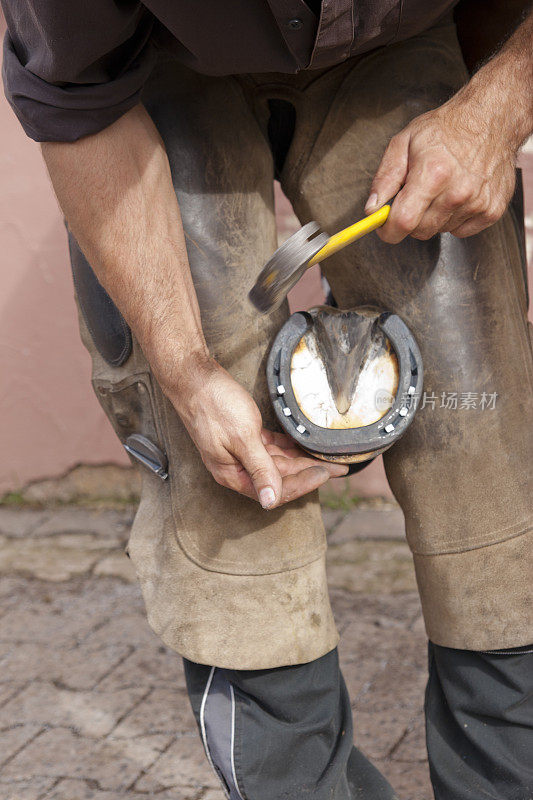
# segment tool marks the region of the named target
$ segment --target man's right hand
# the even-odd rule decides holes
[[[329,463],[312,458],[301,450],[284,434],[271,432],[263,428],[260,411],[249,393],[212,359],[208,359],[195,373],[194,382],[183,385],[176,391],[166,391],[199,451],[205,465],[218,483],[259,501],[264,508],[272,509],[318,488],[330,478],[346,475],[348,469],[346,465]]]

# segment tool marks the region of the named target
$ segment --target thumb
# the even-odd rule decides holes
[[[256,441],[247,444],[242,453],[236,454],[252,482],[261,506],[266,509],[272,508],[280,503],[282,491],[282,479],[278,469],[273,459],[267,451],[259,435]]]
[[[368,199],[364,209],[367,214],[377,210],[396,194],[404,184],[408,171],[409,136],[408,132],[402,132],[392,138],[384,154],[373,181]]]

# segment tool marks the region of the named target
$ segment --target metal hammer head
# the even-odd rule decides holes
[[[290,290],[297,282],[306,270],[308,263],[325,245],[329,239],[328,233],[318,233],[320,227],[314,220],[305,225],[278,248],[266,264],[248,295],[250,302],[262,313],[268,313],[279,307]]]

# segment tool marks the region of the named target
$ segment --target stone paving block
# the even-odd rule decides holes
[[[87,635],[98,622],[92,615],[87,613],[87,606],[82,610],[72,598],[67,611],[53,602],[46,603],[33,602],[23,603],[7,612],[0,620],[0,640],[11,641],[41,642],[49,646],[52,641],[55,648],[69,646],[75,642],[75,638]]]
[[[212,788],[218,789],[220,785],[218,780],[208,763],[199,736],[195,735],[182,737],[173,742],[171,746],[136,783],[134,788],[140,792],[155,792],[175,786],[190,786]]]
[[[123,800],[126,798],[131,798],[131,794],[127,794],[105,791],[101,791],[89,785],[86,781],[80,780],[64,779],[46,793],[41,800]]]
[[[424,763],[427,759],[427,754],[425,736],[425,720],[421,713],[415,723],[408,732],[391,755],[392,760],[406,762],[417,762]]]
[[[379,541],[360,541],[351,539],[339,544],[330,544],[327,551],[327,570],[329,586],[353,593],[378,594],[388,594],[413,591],[416,587],[415,575],[410,552],[407,544],[399,542],[390,543]]]
[[[412,712],[408,713],[403,709],[387,709],[369,712],[355,708],[353,712],[354,726],[354,739],[356,746],[362,750],[370,759],[386,758],[401,739],[407,729],[412,718]]]
[[[406,630],[405,624],[385,617],[375,619],[363,619],[349,624],[343,631],[339,645],[339,651],[345,679],[351,699],[355,701],[361,693],[370,691],[379,674],[385,670],[396,652],[399,642],[403,641],[406,636],[413,637]]]
[[[159,639],[149,626],[143,609],[135,612],[121,612],[117,609],[113,609],[114,615],[103,625],[87,637],[86,643],[92,645],[106,645],[110,643],[117,643],[128,644],[136,647],[149,646],[155,642],[160,643]]]
[[[25,686],[25,682],[15,681],[11,681],[11,682],[0,685],[0,707],[7,702]],[[0,675],[2,670],[2,663],[0,657]],[[1,709],[0,711],[0,722],[1,720]],[[0,723],[0,728],[2,727]]]
[[[107,675],[99,685],[98,689],[107,690],[132,686],[167,686],[176,690],[185,688],[185,680],[181,657],[175,652],[164,646],[154,634],[150,642],[138,646],[133,653]]]
[[[94,544],[98,542],[93,536],[77,534],[67,538],[66,543],[57,540],[61,537],[53,537],[38,540],[28,539],[15,539],[4,542],[0,549],[0,573],[7,574],[19,573],[29,574],[41,580],[54,581],[65,581],[72,577],[88,572],[106,551],[95,549]]]
[[[12,759],[4,768],[4,779],[21,780],[35,776],[40,777],[50,777],[75,778],[96,781],[101,788],[107,790],[126,790],[156,759],[168,746],[171,740],[169,736],[156,736],[140,738],[133,740],[115,740],[108,738],[102,741],[81,737],[66,729],[50,729],[41,734]]]
[[[97,647],[84,644],[61,653],[50,649],[47,661],[47,678],[67,688],[77,690],[87,690],[92,688],[117,665],[121,663],[131,650],[128,645],[110,643],[109,645]]]
[[[395,649],[399,643],[407,636],[413,640],[413,634],[408,631],[408,625],[407,620],[399,620],[381,615],[377,616],[361,616],[349,623],[342,631],[339,647],[344,654],[346,659],[351,660],[358,659],[367,655],[370,651],[377,655],[383,654]]]
[[[424,620],[422,613],[420,613],[415,619],[410,626],[410,630],[425,640],[427,640],[427,635]]]
[[[127,618],[132,614],[141,614],[145,619],[145,612],[144,605],[138,584],[129,584],[102,576],[97,581],[91,574],[77,581],[65,586],[65,593],[58,587],[54,587],[54,591],[61,600],[64,610],[70,612],[72,600],[68,593],[68,586],[76,586],[76,602],[82,604],[86,615],[89,611],[93,621],[92,629],[100,628],[106,621]],[[80,635],[80,640],[84,635]]]
[[[388,638],[387,628],[397,626],[406,629],[420,612],[420,604],[418,593],[410,592],[391,595],[381,594],[364,595],[351,593],[331,586],[330,596],[335,618],[341,634],[345,632],[348,626],[353,623],[361,624],[370,622],[383,629],[383,636]]]
[[[415,647],[407,640],[399,646],[383,670],[379,672],[367,691],[358,697],[356,703],[358,708],[375,711],[392,708],[418,709],[422,706],[427,678],[426,658],[425,647]]]
[[[21,643],[6,642],[0,644],[0,692],[3,683],[17,680],[33,680],[37,679],[57,682],[71,689],[90,689],[116,665],[131,652],[131,648],[123,644],[115,645],[111,644],[106,647],[90,647],[83,645],[76,647],[58,649],[50,644],[25,642]]]
[[[0,612],[4,612],[12,605],[18,604],[20,595],[27,586],[27,579],[19,576],[4,576],[0,582]]]
[[[329,537],[330,537],[341,521],[345,516],[346,512],[336,509],[323,508],[321,510],[325,528]]]
[[[134,792],[125,796],[128,800],[205,800],[206,797],[211,797],[210,793],[216,791],[197,787],[185,786],[174,786],[171,790],[159,792],[154,795]],[[213,800],[226,800],[226,796],[221,790],[220,794],[213,794]]]
[[[37,724],[25,724],[23,725],[17,725],[0,731],[0,764],[4,763],[11,757],[37,734],[41,726]],[[0,717],[0,724],[3,728],[11,723],[2,714]]]
[[[386,667],[388,659],[376,657],[369,652],[365,658],[355,661],[344,661],[341,656],[341,667],[348,692],[352,704],[356,703],[360,697],[370,691],[373,683],[377,677]]]
[[[35,723],[41,725],[68,726],[86,736],[99,737],[109,734],[120,719],[130,711],[142,698],[147,690],[133,688],[111,692],[74,691],[56,688],[53,684],[44,682],[35,682],[2,708],[2,718],[4,724]]]
[[[133,512],[133,505],[140,494],[140,482],[139,469],[111,464],[97,465],[79,464],[60,477],[34,481],[21,492],[25,500],[35,503],[47,504],[46,506],[72,503],[77,504],[81,500],[92,501],[92,511],[109,511],[111,502],[119,513]],[[95,501],[102,504],[95,507]]]
[[[129,535],[132,519],[131,513],[105,510],[86,509],[73,507],[56,509],[31,530],[33,536],[47,536],[60,534],[81,533],[92,533],[109,542],[103,546],[111,547],[118,546],[126,541]]]
[[[127,738],[158,733],[167,733],[172,735],[198,732],[197,726],[190,705],[186,691],[166,687],[159,689],[155,689],[139,704],[135,706],[113,731],[113,738],[127,737]]]
[[[434,800],[427,764],[415,763],[402,763],[389,760],[383,761],[375,761],[374,763],[387,778],[401,800]]]
[[[225,795],[222,789],[210,789],[201,795],[201,800],[225,800]]]
[[[48,778],[40,779],[36,778],[29,781],[23,781],[4,783],[0,783],[0,800],[39,800],[46,791],[54,785],[55,781]]]
[[[52,512],[20,508],[0,507],[0,533],[10,537],[25,537],[34,533],[35,529],[44,524],[50,517]]]
[[[408,626],[420,612],[420,603],[418,592],[408,592],[399,594],[391,595],[385,593],[362,596],[357,594],[342,593],[341,601],[352,606],[352,621],[367,620],[374,620],[378,626],[388,627],[393,626],[397,623]],[[335,599],[336,606],[340,600]]]
[[[52,536],[40,538],[33,542],[33,546],[41,545],[44,547],[54,547],[86,551],[95,550],[101,553],[107,553],[112,552],[123,545],[120,541],[115,542],[109,542],[102,537],[90,532],[74,532],[70,533],[63,533]]]
[[[138,580],[135,570],[131,561],[124,552],[115,552],[106,556],[97,562],[93,569],[94,576],[110,576],[118,578],[128,583],[134,583]]]
[[[399,508],[389,508],[381,510],[356,509],[346,514],[330,538],[330,542],[337,544],[353,540],[392,540],[405,541],[405,530],[403,514]]]

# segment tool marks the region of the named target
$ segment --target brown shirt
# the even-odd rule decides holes
[[[295,73],[303,69],[315,69],[337,64],[349,57],[409,37],[424,30],[455,5],[455,0],[321,0],[212,0],[72,0],[1,0],[8,26],[4,47],[3,79],[7,97],[29,137],[41,141],[71,141],[105,128],[137,103],[158,49],[170,50],[182,63],[199,72],[216,75],[268,72]]]

